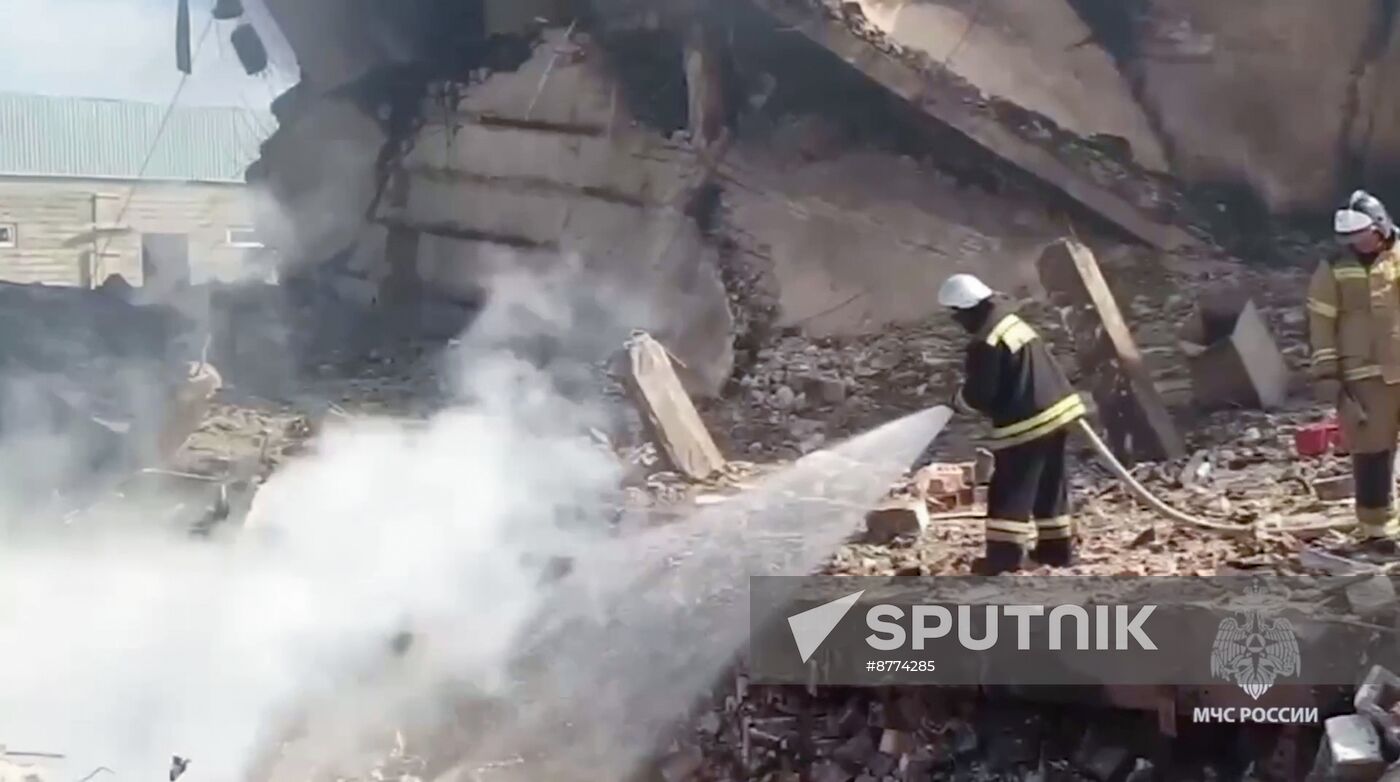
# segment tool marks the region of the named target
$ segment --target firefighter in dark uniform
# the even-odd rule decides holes
[[[1075,533],[1070,514],[1066,457],[1068,426],[1086,414],[1086,407],[1035,330],[985,284],[972,275],[958,274],[948,279],[939,292],[939,304],[952,309],[952,317],[973,337],[966,350],[965,378],[953,401],[961,412],[978,412],[990,418],[993,426],[990,446],[995,456],[985,525],[986,569],[990,574],[1018,570],[1026,564],[1026,556],[1043,565],[1064,566],[1073,563]]]

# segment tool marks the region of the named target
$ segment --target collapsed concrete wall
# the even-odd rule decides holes
[[[616,316],[627,325],[649,330],[666,343],[692,372],[693,386],[707,394],[718,392],[733,365],[729,344],[731,320],[713,249],[705,245],[694,222],[676,208],[676,199],[696,164],[694,151],[640,125],[625,105],[604,55],[583,35],[570,40],[557,28],[546,36],[536,55],[517,72],[495,74],[470,90],[456,108],[428,117],[400,166],[405,183],[401,199],[387,201],[375,220],[420,233],[417,273],[427,287],[465,297],[491,286],[493,278],[524,266],[546,271],[564,256],[576,256],[602,286],[617,289]]]
[[[1158,120],[1178,173],[1193,182],[1246,182],[1275,211],[1324,207],[1342,186],[1350,149],[1348,127],[1354,116],[1354,70],[1375,21],[1375,3],[1321,4],[1307,0],[1285,0],[1264,5],[1211,3],[1200,0],[1154,0],[1141,24],[1140,54],[1133,62],[1141,81],[1143,99]]]
[[[765,146],[753,144],[736,149],[733,171],[743,178],[726,192],[728,227],[744,238],[745,249],[769,265],[778,301],[777,327],[795,327],[812,336],[842,336],[876,332],[886,327],[940,317],[936,289],[952,272],[974,271],[1005,291],[1023,290],[1035,285],[1031,265],[1040,247],[1054,235],[1055,227],[1042,208],[966,187],[916,161],[872,149],[857,148],[789,169]]]
[[[1123,139],[1130,146],[1132,158],[1148,169],[1160,171],[1167,167],[1165,153],[1151,123],[1110,55],[1092,39],[1093,33],[1066,0],[860,0],[859,5],[867,19],[901,46],[923,52],[933,60],[987,93],[1049,117],[1062,127],[1081,136],[1107,135]]]
[[[522,267],[546,275],[576,263],[593,283],[614,292],[613,316],[659,337],[679,358],[692,393],[717,394],[734,369],[736,341],[753,348],[756,330],[795,328],[814,335],[852,335],[937,316],[936,286],[953,271],[972,270],[1013,292],[1036,285],[1031,263],[1043,245],[1067,230],[1069,200],[1028,183],[1003,160],[952,132],[929,123],[880,86],[804,37],[780,34],[773,20],[751,10],[726,19],[723,49],[709,49],[703,28],[670,28],[653,17],[595,30],[549,28],[529,58],[516,68],[478,73],[468,82],[434,81],[397,89],[408,96],[372,118],[374,103],[334,93],[307,98],[267,149],[261,168],[276,185],[281,221],[304,262],[325,270],[341,293],[380,307],[405,289],[470,303]],[[384,120],[412,100],[412,122]]]
[[[667,343],[690,371],[686,376],[697,393],[715,394],[731,372],[730,317],[713,250],[703,243],[695,223],[672,205],[696,159],[693,150],[639,124],[624,105],[602,55],[581,35],[571,39],[556,27],[518,70],[494,73],[460,92],[451,83],[433,83],[426,98],[407,92],[420,107],[404,138],[394,138],[394,129],[366,113],[364,103],[335,93],[309,98],[266,148],[259,169],[269,181],[276,205],[266,217],[280,245],[294,248],[289,256],[328,275],[340,293],[371,307],[420,292],[470,305],[501,276],[524,267],[547,272],[574,256],[618,291],[617,316],[626,325],[649,330]]]
[[[1166,171],[1211,199],[1223,193],[1257,202],[1277,215],[1326,211],[1338,195],[1360,184],[1383,189],[1400,181],[1400,112],[1384,78],[1400,57],[1395,0],[1364,0],[1339,6],[1301,0],[1217,3],[1206,0],[902,0],[807,0],[803,3],[750,0],[791,23],[896,91],[903,89],[878,52],[924,58],[914,65],[934,83],[945,77],[964,82],[986,97],[1038,115],[1069,134],[1119,148],[1114,156],[1150,171]],[[847,47],[813,25],[813,14],[824,14],[853,31],[876,51]],[[907,96],[944,120],[950,101],[927,86],[911,85]],[[1083,167],[1061,143],[1055,154],[1072,169]],[[995,150],[996,133],[981,136]],[[966,132],[978,139],[980,128],[974,124]]]
[[[1339,4],[1292,0],[1216,3],[1205,0],[1073,0],[1105,46],[1112,50],[1159,131],[1176,175],[1192,183],[1250,191],[1275,213],[1326,211],[1339,195],[1361,184],[1380,187],[1392,184],[1400,153],[1400,124],[1391,90],[1379,87],[1399,56],[1393,0],[1368,0]]]

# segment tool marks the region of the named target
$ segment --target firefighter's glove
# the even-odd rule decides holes
[[[1331,406],[1338,406],[1342,391],[1342,385],[1340,380],[1334,379],[1323,379],[1316,382],[1314,386],[1315,397],[1318,402]]]
[[[959,386],[950,399],[949,403],[952,408],[960,414],[967,415],[973,415],[977,412],[965,402],[963,395],[963,388]]]

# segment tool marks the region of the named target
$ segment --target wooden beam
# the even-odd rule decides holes
[[[785,26],[808,37],[945,126],[950,127],[993,154],[1051,186],[1135,238],[1160,250],[1171,251],[1200,245],[1200,241],[1180,227],[1159,222],[1125,198],[1096,182],[1087,174],[1067,164],[1046,149],[1018,136],[989,114],[967,106],[965,92],[955,88],[946,75],[927,71],[890,55],[854,33],[843,24],[807,6],[784,0],[749,0]]]
[[[1053,302],[1064,314],[1074,341],[1081,374],[1095,400],[1101,420],[1108,432],[1107,442],[1118,458],[1128,464],[1138,460],[1176,459],[1185,455],[1184,443],[1146,367],[1124,319],[1090,249],[1075,240],[1059,240],[1046,249],[1037,264],[1040,277]]]

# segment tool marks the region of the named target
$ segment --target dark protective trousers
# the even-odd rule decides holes
[[[1393,538],[1397,536],[1397,525],[1393,501],[1393,467],[1395,450],[1387,450],[1376,453],[1352,453],[1352,463],[1355,487],[1355,510],[1363,539],[1370,540]]]
[[[995,452],[994,470],[989,489],[985,539],[988,544],[1005,543],[1028,547],[1037,542],[1069,541],[1073,534],[1069,504],[1066,456],[1068,432],[1063,428],[1044,437]]]
[[[1380,378],[1369,378],[1364,380],[1348,382],[1345,386],[1348,398],[1338,407],[1339,418],[1351,451],[1356,495],[1355,510],[1362,538],[1369,540],[1395,538],[1400,532],[1400,525],[1397,521],[1393,495],[1393,465],[1397,438],[1400,434],[1400,385],[1387,384]]]

